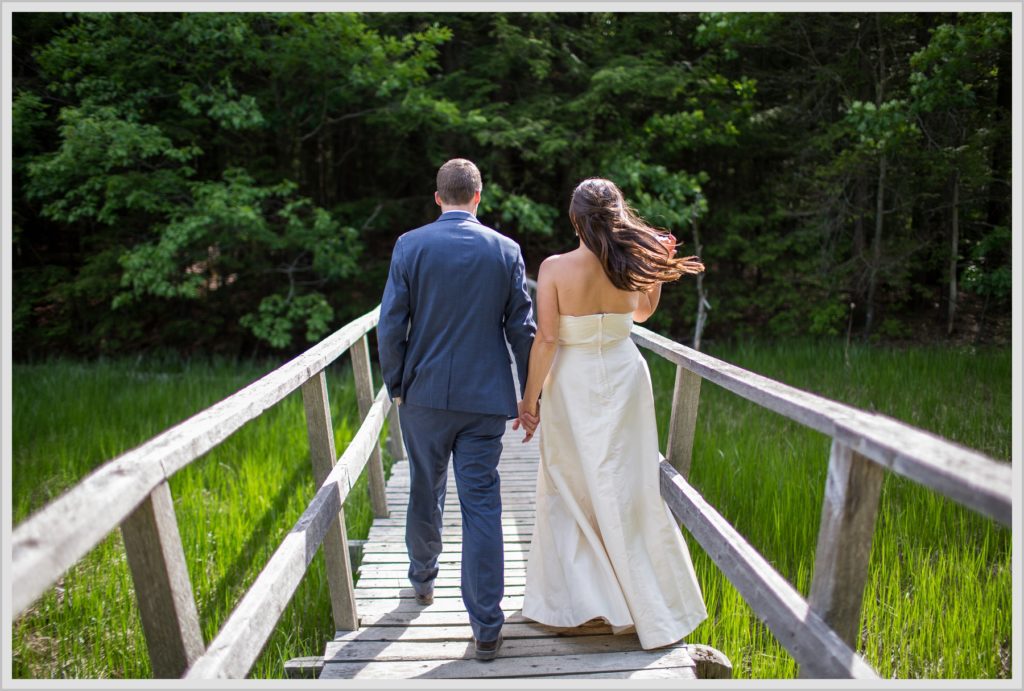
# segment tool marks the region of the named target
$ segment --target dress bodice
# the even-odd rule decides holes
[[[633,324],[632,313],[597,313],[583,316],[561,315],[559,325],[559,346],[582,346],[586,345],[599,346],[604,346],[629,338]]]

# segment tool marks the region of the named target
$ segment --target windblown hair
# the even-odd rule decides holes
[[[696,273],[692,263],[695,257],[673,258],[657,236],[662,231],[647,224],[627,204],[620,189],[611,180],[592,178],[580,183],[574,191],[569,211],[570,220],[585,246],[598,257],[610,281],[620,290],[646,292],[658,283],[678,280],[683,274]]]

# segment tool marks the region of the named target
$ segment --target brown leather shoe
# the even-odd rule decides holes
[[[476,659],[483,661],[488,661],[492,660],[496,657],[497,653],[503,642],[503,638],[500,632],[499,636],[493,641],[482,642],[478,640],[474,639],[475,645],[475,651]]]

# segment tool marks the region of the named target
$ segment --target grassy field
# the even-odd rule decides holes
[[[65,362],[15,366],[13,386],[13,509],[15,525],[101,464],[223,398],[270,371],[275,366],[221,362],[183,363],[174,361],[122,361],[81,364]],[[171,489],[204,637],[209,643],[315,494],[301,396],[298,390],[171,479]],[[116,531],[74,567],[14,625],[13,677],[106,678],[143,678],[152,676],[120,533]],[[333,633],[323,556],[319,552],[252,672],[253,677],[282,677],[284,661],[294,657],[323,654],[323,644]],[[354,384],[349,368],[336,363],[326,371],[338,451],[343,450],[359,426]],[[345,504],[350,538],[365,538],[372,518],[364,474]],[[386,470],[391,465],[385,449]]]
[[[883,678],[1001,678],[1010,676],[1012,579],[1010,531],[900,477],[887,473],[884,482],[863,605],[859,651]],[[1008,350],[958,350],[936,347],[897,350],[869,347],[851,347],[847,367],[842,344],[734,345],[709,354],[796,387],[896,418],[1004,460],[1010,460],[1012,427],[1011,359]],[[757,406],[713,384],[703,382],[690,481],[806,598],[809,593],[831,439]],[[733,663],[737,678],[793,677],[797,671],[794,661],[755,616],[692,538],[689,542],[710,615],[689,639],[721,649]],[[664,449],[675,366],[653,355],[651,364]]]
[[[898,477],[886,477],[865,596],[860,651],[883,677],[993,678],[1009,676],[1011,629],[1011,533]],[[268,372],[273,364],[181,361],[169,358],[81,363],[58,361],[13,368],[13,508],[15,525],[106,460],[133,447]],[[300,395],[296,392],[171,480],[171,485],[205,639],[209,642],[314,494]],[[877,410],[1008,461],[1011,453],[1011,373],[1009,350],[853,348],[846,366],[841,344],[734,345],[710,350],[711,354],[762,374],[864,408]],[[691,481],[804,595],[808,594],[830,440],[705,382],[702,392]],[[151,674],[120,536],[115,531],[14,623],[14,678],[145,678]],[[717,647],[732,659],[737,678],[794,677],[796,666],[694,542],[691,548],[711,617],[688,638]],[[287,658],[321,654],[332,629],[322,557],[318,555],[250,676],[261,678],[281,677]],[[343,449],[357,426],[355,395],[348,368],[336,364],[327,371],[338,450]],[[364,538],[372,519],[363,479],[345,507],[350,538]],[[675,367],[651,356],[661,430],[667,423]]]

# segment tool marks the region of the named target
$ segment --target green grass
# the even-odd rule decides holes
[[[858,650],[883,678],[1008,678],[1011,670],[1011,531],[903,478],[886,473],[865,591]],[[803,389],[900,419],[1003,460],[1010,460],[1012,424],[1011,367],[1009,349],[969,350],[929,347],[894,350],[875,347],[852,347],[847,367],[841,344],[792,343],[779,345],[749,344],[726,346],[708,353],[734,364]],[[757,406],[713,384],[702,383],[690,481],[806,598],[809,593],[831,439]],[[710,616],[688,639],[717,647],[731,659],[737,678],[794,677],[797,666],[692,538],[689,543]],[[663,449],[671,403],[675,365],[650,355]]]
[[[108,361],[85,364],[58,361],[13,367],[13,511],[14,525],[79,481],[97,466],[236,391],[274,368],[251,363],[181,362],[166,358],[160,361]],[[315,494],[301,396],[298,390],[171,479],[170,485],[204,638],[209,643]],[[14,624],[13,676],[35,678],[148,678],[151,671],[120,532],[116,531],[72,568]],[[319,552],[250,675],[254,677],[282,677],[284,661],[297,656],[320,655],[333,630],[323,558]],[[354,385],[349,367],[335,364],[326,372],[338,451],[343,450],[359,425]],[[345,504],[349,538],[365,538],[372,518],[364,474]],[[386,473],[391,467],[385,452]]]
[[[1011,532],[899,477],[889,475],[885,481],[865,594],[860,651],[883,677],[995,678],[1009,676],[1011,628]],[[265,374],[273,365],[164,359],[81,362],[58,361],[13,367],[13,496],[15,525],[108,459],[135,446]],[[297,391],[172,479],[171,486],[205,639],[209,643],[314,494],[301,399]],[[1009,350],[853,348],[846,366],[841,344],[738,344],[709,351],[713,355],[786,383],[892,416],[1005,460],[1011,456],[1011,387]],[[830,440],[706,382],[702,387],[691,482],[805,596],[809,590]],[[146,678],[151,673],[119,531],[115,531],[14,622],[14,678]],[[690,545],[710,616],[689,638],[721,649],[732,660],[737,678],[794,677],[796,665],[692,539]],[[287,658],[320,654],[333,629],[322,557],[318,554],[250,676],[280,678]],[[343,450],[358,425],[354,390],[348,368],[335,364],[327,372],[338,451]],[[363,478],[345,506],[350,538],[364,538],[372,518]],[[667,426],[675,366],[651,356],[662,435]]]

